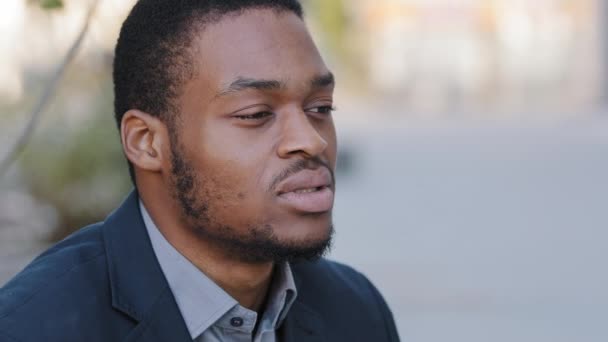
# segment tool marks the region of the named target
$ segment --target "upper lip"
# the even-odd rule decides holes
[[[298,172],[290,176],[278,184],[276,192],[279,195],[300,190],[323,187],[330,187],[332,184],[332,176],[329,170],[323,166],[316,169],[306,169]]]

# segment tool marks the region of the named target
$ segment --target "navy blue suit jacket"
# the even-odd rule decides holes
[[[192,341],[167,282],[156,259],[139,210],[137,194],[133,192],[107,220],[82,229],[42,254],[0,290],[0,342],[140,341],[153,342],[168,341],[175,342]],[[292,268],[298,291],[298,296],[279,332],[282,341],[309,341],[313,342],[356,341],[376,342],[399,341],[392,315],[377,289],[362,275],[346,266],[323,259],[317,261],[294,264]]]

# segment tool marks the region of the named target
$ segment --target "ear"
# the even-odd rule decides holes
[[[167,139],[167,133],[165,125],[156,117],[144,112],[137,110],[129,110],[123,116],[121,123],[121,139],[124,152],[129,161],[135,166],[140,169],[158,173],[162,168],[163,162],[163,147],[166,143]]]

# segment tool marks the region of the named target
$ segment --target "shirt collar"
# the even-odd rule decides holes
[[[238,302],[216,284],[173,247],[164,237],[158,229],[141,201],[139,205],[144,223],[152,244],[154,252],[176,301],[186,325],[192,338],[195,339],[234,308],[239,306]],[[297,296],[297,292],[292,272],[288,263],[276,266],[265,311],[260,324],[260,330],[275,329],[281,324]]]

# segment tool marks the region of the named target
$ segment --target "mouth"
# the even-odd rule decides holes
[[[321,213],[330,211],[333,206],[334,196],[334,192],[332,188],[332,177],[328,169],[322,167],[314,170],[304,170],[297,173],[288,178],[279,184],[277,195],[280,202],[287,207],[295,211],[303,213]]]
[[[324,186],[313,187],[313,188],[300,189],[293,191],[293,193],[298,194],[307,194],[317,192],[325,189],[330,187],[328,185],[324,185]]]

